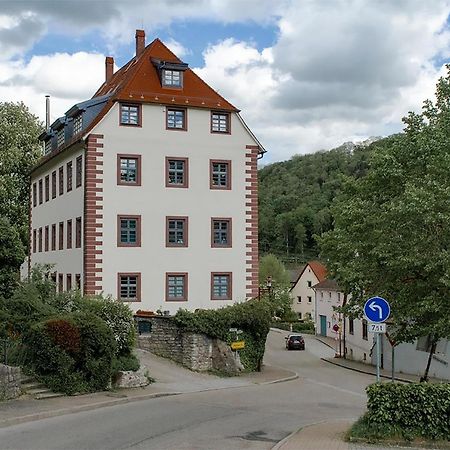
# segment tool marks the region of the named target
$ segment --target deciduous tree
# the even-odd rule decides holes
[[[350,306],[361,306],[366,299],[373,295],[380,295],[390,300],[395,328],[394,337],[397,342],[412,342],[420,336],[431,336],[430,361],[438,339],[450,337],[450,66],[448,75],[437,84],[436,102],[425,101],[422,114],[411,113],[404,120],[406,126],[404,134],[389,138],[373,152],[367,176],[357,180],[348,179],[343,189],[343,193],[332,209],[335,221],[334,230],[324,234],[321,240],[322,253],[328,260],[327,266],[340,285],[348,287],[352,295]]]

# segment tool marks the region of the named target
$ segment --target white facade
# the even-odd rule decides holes
[[[142,303],[129,303],[133,309],[167,310],[174,314],[180,307],[192,310],[199,308],[211,309],[249,298],[246,289],[246,233],[245,198],[246,193],[245,170],[245,146],[253,143],[236,114],[232,114],[231,123],[232,135],[219,135],[210,133],[210,110],[187,109],[188,131],[167,130],[165,126],[166,107],[162,105],[142,105],[142,128],[136,129],[123,127],[118,125],[119,107],[117,103],[92,132],[104,135],[103,166],[104,170],[103,191],[103,287],[104,293],[117,297],[117,274],[124,272],[141,272]],[[117,215],[141,215],[142,240],[140,248],[117,247]],[[118,185],[116,180],[117,154],[141,154],[142,170],[141,186],[128,186]],[[166,157],[188,158],[189,174],[189,188],[167,188],[165,183],[166,169]],[[188,217],[188,247],[178,248],[166,248],[166,216],[177,216]],[[165,297],[165,272],[175,272],[188,273],[188,302],[166,302]],[[210,190],[209,159],[231,160],[231,190]],[[232,248],[211,248],[211,221],[213,217],[232,218]],[[232,272],[232,299],[211,301],[210,282],[211,272]]]
[[[335,338],[338,336],[338,332],[334,331],[333,326],[341,324],[341,314],[334,309],[342,305],[343,295],[341,292],[328,288],[315,288],[315,303],[316,307],[315,320],[315,324],[316,334],[322,336]]]
[[[304,320],[314,320],[315,316],[315,293],[313,287],[315,285],[320,281],[321,281],[315,273],[310,265],[306,264],[297,281],[291,289],[290,293],[292,301],[292,308],[295,313],[297,313],[299,319]]]
[[[63,288],[66,289],[67,279],[67,274],[72,276],[72,287],[75,287],[76,276],[79,275],[81,285],[83,281],[83,248],[76,246],[76,221],[78,217],[83,224],[84,208],[83,169],[82,173],[82,182],[80,186],[76,187],[76,159],[81,156],[84,167],[84,148],[78,145],[52,159],[51,164],[44,165],[33,172],[31,179],[31,209],[30,226],[31,236],[30,263],[31,267],[37,264],[52,264],[52,271],[63,274]],[[72,162],[72,189],[67,191],[67,162]],[[67,230],[70,219],[72,224],[72,248],[68,249],[67,240]],[[60,222],[64,223],[62,229],[63,250],[59,250],[60,238]],[[63,171],[63,194],[60,196],[60,167]],[[56,195],[53,199],[53,175],[56,171]],[[33,196],[34,184],[37,190],[37,206],[33,205]],[[49,197],[46,201],[46,176],[49,181]],[[40,203],[39,182],[42,181],[42,203]],[[46,250],[46,227],[48,227],[48,250]],[[40,252],[39,235],[41,229],[42,235],[42,243]],[[52,238],[53,230],[56,230],[56,237]],[[52,239],[54,239],[55,250],[52,249]],[[36,235],[36,243],[34,244],[34,235]],[[83,228],[81,224],[81,234],[83,234]]]

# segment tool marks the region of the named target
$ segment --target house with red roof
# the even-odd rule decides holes
[[[315,303],[314,305],[315,293],[312,287],[325,279],[327,271],[325,266],[318,261],[310,261],[301,267],[296,278],[291,283],[290,293],[292,301],[292,309],[297,314],[299,319],[304,320],[315,320]]]
[[[113,58],[107,57],[105,63],[105,80],[91,99],[75,105],[48,127],[40,137],[45,147],[45,154],[31,173],[30,246],[29,265],[48,263],[54,266],[53,277],[59,291],[79,289],[86,295],[103,293],[130,304],[133,310],[162,310],[174,313],[179,309],[216,308],[258,296],[258,233],[257,160],[266,152],[239,114],[239,110],[215,91],[157,38],[146,46],[144,30],[136,30],[136,55],[115,73]]]

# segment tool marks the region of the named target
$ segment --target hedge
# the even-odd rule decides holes
[[[292,331],[298,333],[310,334],[314,334],[314,323],[312,322],[295,322],[291,323],[285,322],[272,322],[271,326],[275,328],[281,329],[286,331],[290,331],[291,324],[292,326]]]
[[[377,429],[387,428],[401,434],[403,438],[410,439],[417,437],[450,440],[450,383],[435,384],[421,383],[402,384],[392,383],[375,383],[366,388],[368,399],[367,405],[368,411],[364,417],[365,422]]]
[[[270,305],[265,301],[249,301],[244,303],[240,303],[215,310],[201,310],[194,312],[190,312],[186,310],[181,310],[174,316],[174,320],[179,326],[187,331],[198,333],[203,333],[211,337],[220,339],[228,343],[230,343],[235,340],[235,334],[230,332],[230,328],[237,328],[244,332],[239,335],[239,339],[245,341],[245,348],[239,352],[242,364],[247,371],[251,371],[260,370],[264,354],[266,338],[270,328],[270,322],[271,312]]]

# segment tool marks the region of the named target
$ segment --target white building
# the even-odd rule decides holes
[[[333,326],[341,322],[341,340],[347,359],[358,361],[372,365],[376,365],[376,352],[374,338],[374,334],[368,332],[368,324],[366,319],[350,319],[346,317],[344,321],[333,308],[342,305],[345,295],[334,280],[325,280],[313,287],[316,292],[316,335],[337,338],[339,333],[333,332]],[[394,366],[395,372],[420,376],[424,373],[429,355],[430,345],[428,337],[424,337],[412,343],[403,343],[396,346],[394,352]],[[450,347],[448,339],[441,339],[438,344],[430,366],[429,375],[431,377],[450,380]],[[381,341],[381,360],[383,368],[390,371],[392,367],[392,348],[387,335],[383,335]]]
[[[296,279],[291,282],[291,286],[290,293],[292,301],[292,308],[295,313],[297,313],[299,319],[312,320],[314,321],[315,315],[314,293],[313,286],[325,279],[326,275],[326,268],[319,261],[310,261],[300,269]]]
[[[215,308],[258,296],[258,253],[257,160],[265,151],[244,122],[237,109],[213,90],[156,38],[146,47],[144,31],[136,30],[136,56],[114,74],[114,59],[106,57],[106,80],[91,99],[73,106],[65,115],[54,122],[40,138],[45,142],[46,154],[32,172],[30,228],[31,237],[30,266],[40,262],[54,264],[58,290],[81,288],[84,294],[105,293],[129,303],[132,309],[177,311],[180,307],[192,310],[199,308]]]
[[[315,324],[316,334],[326,337],[336,338],[338,334],[336,330],[332,329],[337,325],[342,327],[342,314],[336,311],[336,308],[342,306],[343,296],[337,284],[334,280],[326,279],[312,287],[315,293]]]

